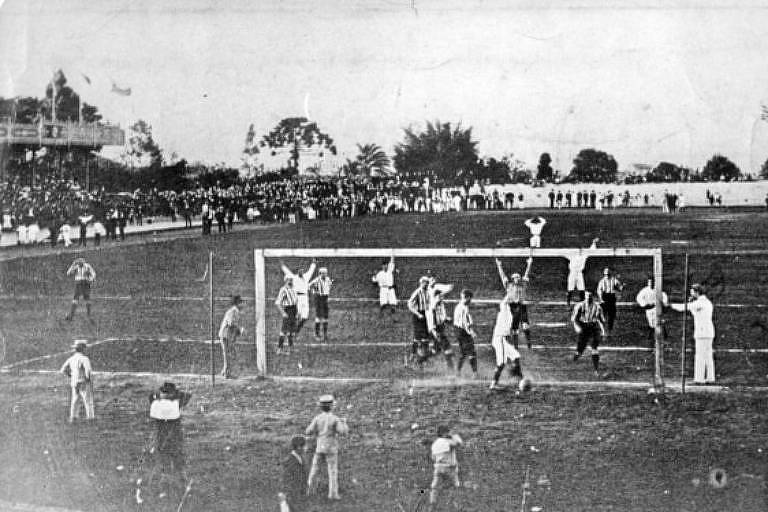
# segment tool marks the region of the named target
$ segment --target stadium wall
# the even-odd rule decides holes
[[[501,195],[511,192],[524,195],[525,207],[549,207],[549,190],[562,191],[564,195],[569,190],[575,193],[579,191],[612,192],[616,195],[629,191],[630,195],[635,196],[636,194],[652,196],[650,202],[651,206],[660,206],[665,191],[678,194],[682,192],[684,196],[685,206],[709,206],[706,195],[707,190],[714,194],[721,194],[723,199],[723,206],[765,206],[766,195],[768,194],[768,181],[738,182],[653,183],[625,185],[588,183],[549,185],[542,187],[533,187],[529,185],[492,185],[488,188],[499,191]],[[576,204],[575,196],[572,203]]]

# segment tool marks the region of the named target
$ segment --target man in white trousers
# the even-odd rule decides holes
[[[327,463],[329,489],[328,494],[328,500],[340,500],[338,485],[338,459],[339,443],[337,437],[348,433],[349,429],[345,419],[340,418],[331,412],[335,400],[332,395],[324,395],[319,398],[320,412],[312,421],[305,431],[305,435],[316,437],[315,453],[313,457],[307,483],[307,495],[313,494],[317,476],[319,472],[321,463]]]
[[[79,402],[82,401],[85,409],[86,417],[89,421],[95,419],[95,414],[93,398],[92,369],[89,358],[84,354],[88,343],[84,340],[75,340],[72,346],[74,354],[67,359],[61,368],[60,372],[66,375],[70,379],[71,391],[71,398],[69,422],[73,423],[75,419],[79,419]]]
[[[291,277],[293,281],[293,288],[297,296],[297,324],[295,333],[296,337],[309,317],[309,299],[308,295],[309,289],[309,283],[316,268],[316,260],[314,259],[306,272],[301,268],[294,274],[287,266],[281,263],[281,268],[285,277]]]
[[[670,304],[673,309],[680,312],[689,311],[693,315],[694,325],[695,354],[694,371],[694,384],[711,384],[715,382],[715,374],[713,352],[712,347],[715,334],[714,324],[712,320],[713,306],[711,302],[706,296],[703,286],[695,283],[690,290],[691,300],[686,304]]]

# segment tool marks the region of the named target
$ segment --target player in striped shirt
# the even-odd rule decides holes
[[[470,303],[473,297],[473,291],[464,289],[461,293],[460,301],[454,309],[453,316],[453,322],[460,348],[460,357],[457,364],[457,376],[459,376],[465,359],[469,358],[470,364],[475,378],[477,378],[477,359],[474,341],[476,337],[473,320],[469,310]]]
[[[316,313],[315,324],[315,339],[320,340],[320,330],[322,325],[323,336],[322,338],[323,342],[327,342],[328,322],[328,316],[329,310],[328,305],[328,301],[333,281],[328,275],[328,269],[322,266],[319,270],[319,275],[309,283],[309,288],[315,299],[315,309]]]
[[[522,278],[519,273],[513,273],[508,279],[505,273],[501,262],[498,258],[495,260],[498,272],[505,289],[505,295],[501,302],[502,305],[506,305],[509,309],[512,315],[511,322],[511,329],[510,333],[514,347],[518,349],[518,339],[523,339],[526,343],[529,349],[531,348],[530,335],[530,328],[526,300],[530,271],[533,259],[529,257],[526,261],[526,268]]]
[[[419,286],[411,295],[408,301],[408,308],[412,315],[413,336],[411,357],[420,365],[428,358],[429,337],[430,339],[427,323],[427,312],[429,305],[429,291],[430,279],[423,275],[419,280]]]
[[[607,266],[603,271],[603,278],[599,281],[596,292],[598,299],[602,306],[606,321],[607,334],[611,334],[615,322],[617,309],[616,309],[618,293],[623,290],[623,284],[618,277],[613,275]]]
[[[391,315],[396,312],[397,301],[395,285],[395,261],[393,256],[387,261],[383,262],[381,268],[371,280],[379,286],[379,296],[380,312],[383,313],[385,309],[389,309]]]
[[[306,273],[302,267],[294,274],[288,267],[281,262],[281,268],[285,276],[289,276],[292,278],[293,288],[297,296],[297,324],[295,332],[297,336],[309,316],[309,300],[308,296],[309,288],[309,282],[316,268],[316,260],[313,259],[309,268]]]
[[[75,288],[70,313],[64,318],[68,321],[72,320],[76,310],[78,301],[81,297],[85,301],[87,314],[90,318],[91,313],[90,292],[91,285],[95,279],[96,274],[92,266],[86,262],[83,258],[76,258],[67,271],[67,276],[74,276]]]
[[[275,303],[282,316],[282,323],[278,343],[277,354],[283,354],[283,348],[286,338],[288,342],[288,349],[286,353],[290,353],[296,332],[297,304],[298,298],[293,286],[293,277],[289,276],[284,276],[284,286],[280,288]]]
[[[590,346],[593,366],[595,375],[598,376],[599,364],[599,345],[604,333],[604,325],[605,321],[603,311],[600,305],[594,300],[594,296],[589,292],[585,292],[585,298],[575,306],[571,319],[574,329],[578,336],[577,348],[573,358],[574,361],[578,360],[585,350],[588,342],[590,342]]]
[[[453,369],[453,352],[447,336],[447,326],[449,322],[444,302],[444,296],[452,290],[453,286],[436,283],[432,283],[429,288],[430,292],[430,298],[427,313],[427,324],[428,330],[433,338],[433,354],[443,352],[449,369]]]

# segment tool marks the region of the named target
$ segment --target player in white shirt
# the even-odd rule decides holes
[[[488,388],[492,390],[496,388],[500,377],[506,364],[510,363],[510,374],[514,377],[522,379],[522,372],[520,364],[520,353],[509,341],[511,335],[513,320],[513,315],[506,303],[502,302],[499,306],[499,310],[496,320],[491,343],[494,350],[495,356],[496,367],[492,382]]]
[[[524,225],[528,228],[531,234],[530,243],[530,247],[535,248],[541,247],[541,233],[543,229],[546,224],[546,220],[542,216],[538,216],[529,219],[525,221]]]
[[[395,262],[394,256],[382,264],[381,268],[371,280],[379,286],[379,295],[380,313],[386,309],[390,309],[390,314],[396,313],[397,299],[395,285]]]
[[[577,301],[582,301],[585,289],[585,285],[583,273],[588,256],[582,253],[569,257],[569,272],[567,280],[567,304],[570,309],[571,303],[571,298],[574,291],[578,291],[578,296]],[[588,249],[596,249],[599,239],[595,238]]]
[[[715,335],[715,328],[712,320],[713,306],[710,300],[706,297],[704,288],[698,284],[694,284],[690,289],[691,301],[686,304],[672,304],[671,307],[677,311],[688,311],[692,313],[694,321],[695,356],[694,375],[694,383],[699,384],[715,383],[715,372],[712,345]]]
[[[240,306],[242,302],[240,295],[235,295],[232,301],[232,305],[226,312],[222,320],[218,334],[219,342],[222,346],[223,362],[221,376],[228,379],[232,377],[232,368],[237,357],[234,352],[237,336],[245,334],[245,329],[240,326]]]
[[[309,299],[308,295],[309,289],[309,284],[316,267],[316,260],[313,259],[309,268],[306,272],[300,268],[295,274],[285,265],[281,261],[281,268],[285,277],[292,277],[293,289],[297,296],[297,323],[295,337],[299,334],[303,325],[309,317]]]
[[[457,456],[457,449],[464,443],[460,436],[450,433],[450,428],[445,425],[440,425],[437,430],[438,438],[431,444],[431,457],[434,463],[433,479],[430,488],[430,507],[434,507],[437,501],[438,491],[441,481],[449,481],[452,486],[459,488],[461,484],[459,478],[459,470]]]
[[[647,320],[648,328],[649,345],[651,348],[655,347],[655,330],[657,319],[655,307],[656,303],[656,291],[654,288],[654,279],[649,277],[646,287],[640,290],[636,298],[637,303],[645,312]],[[662,292],[662,306],[668,307],[668,298],[666,293]],[[666,330],[662,324],[662,334],[664,339],[666,339]]]
[[[92,371],[90,360],[84,353],[87,345],[86,340],[75,340],[72,346],[75,353],[67,359],[61,368],[60,372],[68,376],[70,380],[71,392],[71,398],[69,422],[72,423],[74,420],[79,418],[79,402],[82,401],[85,409],[86,417],[89,421],[95,419],[95,415],[93,398]]]

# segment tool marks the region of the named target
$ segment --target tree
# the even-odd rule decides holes
[[[55,112],[56,120],[61,121],[78,121],[80,117],[77,111],[81,108],[79,95],[75,93],[73,89],[67,85],[67,80],[62,70],[58,70],[54,75],[52,81],[46,87],[43,112],[47,119],[52,119],[53,112],[51,105],[55,100]]]
[[[254,155],[263,150],[271,156],[277,156],[279,152],[289,150],[288,164],[295,169],[299,170],[300,155],[309,153],[322,158],[326,152],[336,156],[337,149],[332,138],[318,128],[317,124],[304,117],[294,117],[281,120],[272,130],[256,143],[251,136],[252,124],[246,137],[246,149],[249,155]]]
[[[768,159],[767,159],[762,166],[760,172],[760,177],[764,179],[768,179]]]
[[[722,155],[716,154],[706,163],[702,171],[702,177],[709,181],[718,181],[722,179],[729,181],[736,179],[740,176],[741,172],[737,166],[726,157]]]
[[[404,141],[395,146],[394,164],[399,173],[432,171],[438,179],[448,182],[454,181],[458,176],[475,168],[478,160],[477,149],[477,142],[472,140],[472,128],[463,129],[459,123],[453,128],[450,123],[435,122],[426,122],[426,129],[418,133],[410,128],[404,128]]]
[[[152,131],[152,127],[145,120],[139,120],[130,127],[130,135],[128,143],[128,148],[124,156],[130,163],[131,168],[138,162],[141,168],[143,162],[147,162],[149,167],[154,168],[159,168],[162,164],[162,151],[153,138]]]
[[[363,175],[367,177],[371,177],[375,175],[381,176],[390,173],[390,167],[391,163],[390,159],[386,154],[381,147],[375,144],[364,144],[366,145],[357,144],[358,152],[356,159],[355,171],[357,175]]]
[[[552,181],[553,177],[553,170],[550,164],[552,160],[550,154],[545,152],[540,155],[536,178],[537,180],[548,181]]]
[[[609,183],[615,181],[618,166],[613,156],[605,152],[590,148],[586,148],[581,150],[574,160],[574,164],[569,177],[579,182],[588,182]]]
[[[681,181],[686,174],[686,170],[670,162],[660,162],[656,167],[649,172],[646,176],[647,181],[654,182],[674,182]]]

